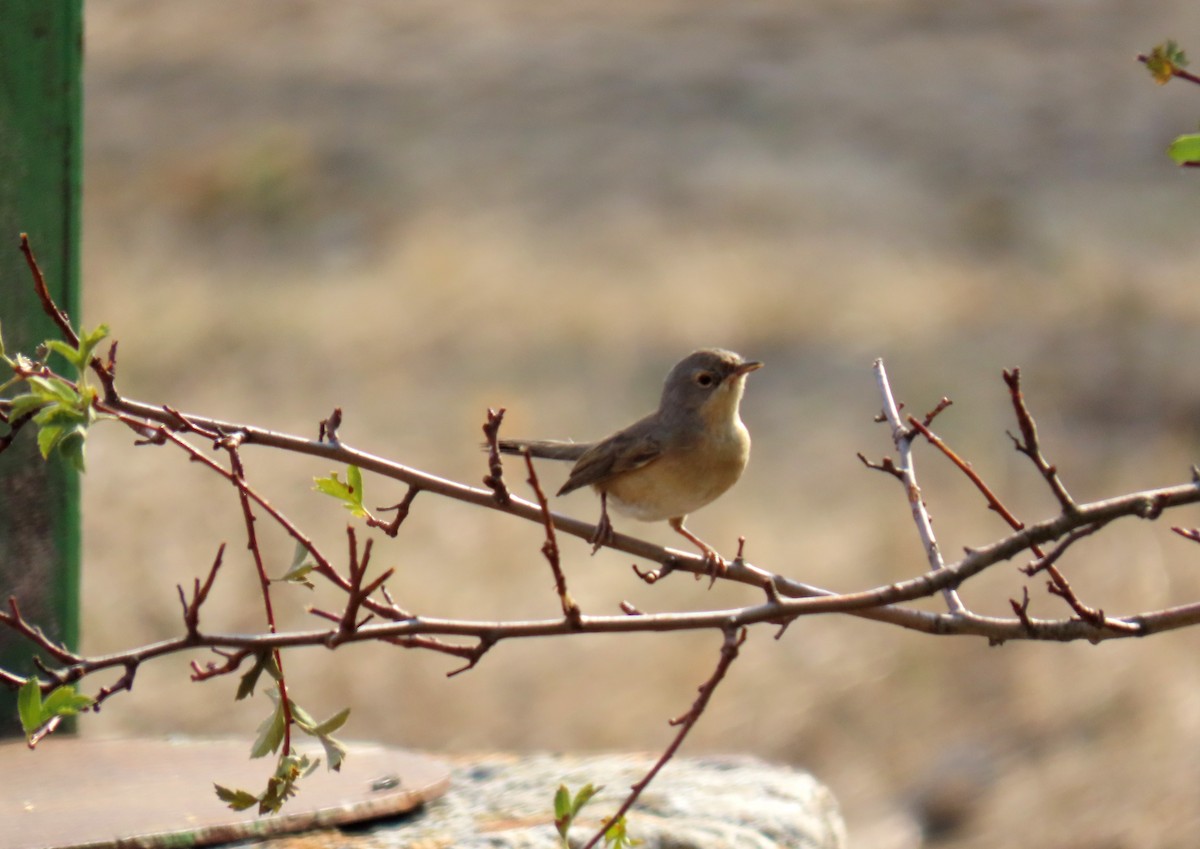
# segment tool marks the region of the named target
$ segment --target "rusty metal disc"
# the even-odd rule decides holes
[[[233,812],[216,797],[213,784],[261,792],[275,765],[272,757],[250,761],[247,740],[86,740],[61,737],[44,740],[33,752],[22,741],[0,744],[0,849],[156,849],[192,847],[346,824],[404,813],[446,792],[450,767],[429,757],[371,744],[348,744],[348,754],[340,772],[330,772],[322,765],[299,782],[299,792],[278,814],[258,816],[255,810]]]

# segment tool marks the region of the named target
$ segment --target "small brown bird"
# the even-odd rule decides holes
[[[596,549],[613,535],[607,508],[609,501],[618,512],[646,522],[667,520],[671,527],[699,547],[712,570],[725,569],[725,562],[716,550],[684,527],[685,516],[718,498],[738,480],[748,461],[751,441],[738,412],[747,374],[763,366],[761,362],[744,360],[739,354],[719,349],[699,349],[680,361],[666,377],[658,410],[597,443],[556,441],[499,440],[500,451],[514,455],[528,451],[534,457],[576,461],[558,496],[589,485],[601,496],[601,515],[592,539]]]

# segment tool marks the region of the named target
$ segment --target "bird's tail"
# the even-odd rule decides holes
[[[498,441],[499,450],[503,453],[510,454],[523,454],[527,449],[532,456],[541,458],[559,460],[577,460],[591,445],[587,443],[578,443],[567,441],[537,440],[520,440],[502,439]]]

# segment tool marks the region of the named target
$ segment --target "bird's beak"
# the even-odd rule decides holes
[[[751,361],[743,363],[734,370],[733,375],[737,377],[743,376],[751,372],[762,368],[764,364],[758,361]]]

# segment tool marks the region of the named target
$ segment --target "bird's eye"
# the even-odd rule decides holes
[[[694,376],[694,380],[697,385],[703,388],[708,388],[714,385],[716,381],[715,375],[713,373],[706,371],[700,371]]]

